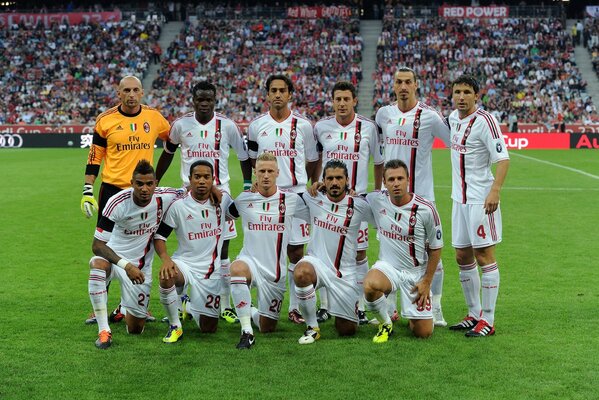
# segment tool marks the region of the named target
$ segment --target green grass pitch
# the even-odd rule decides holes
[[[551,151],[513,151],[509,175],[502,192],[503,242],[497,247],[501,284],[496,316],[497,335],[481,340],[464,338],[463,334],[437,328],[429,341],[411,338],[404,320],[397,327],[389,344],[373,345],[374,326],[361,327],[355,339],[337,338],[331,321],[322,325],[323,338],[311,347],[296,344],[304,328],[281,319],[277,333],[257,336],[256,346],[249,352],[235,350],[240,326],[221,323],[215,335],[202,335],[191,322],[184,323],[185,337],[174,346],[161,343],[167,327],[159,322],[148,324],[142,336],[127,336],[124,324],[113,324],[114,345],[104,352],[93,347],[98,328],[83,323],[91,308],[86,289],[94,221],[84,219],[79,208],[87,150],[69,149],[4,149],[0,151],[0,271],[0,399],[90,399],[113,398],[144,399],[440,399],[599,399],[599,264],[597,253],[599,238],[599,154],[593,150]],[[445,232],[444,266],[446,271],[443,302],[445,319],[451,324],[462,318],[466,311],[451,243],[450,163],[448,150],[434,151],[436,197]],[[151,310],[159,319],[164,313],[158,299],[158,266],[155,262]],[[179,186],[177,156],[162,184]],[[378,247],[372,234],[368,260],[375,261]],[[108,306],[117,304],[118,285],[112,285]],[[230,255],[235,258],[242,238],[231,244]],[[239,175],[232,183],[236,195],[241,185]],[[239,169],[234,160],[232,170],[237,176]],[[174,241],[169,241],[169,251],[174,251]]]

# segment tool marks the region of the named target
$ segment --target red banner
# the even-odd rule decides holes
[[[505,6],[472,7],[448,6],[443,6],[438,9],[439,16],[446,18],[469,18],[473,19],[488,18],[505,18],[509,17],[509,7]]]
[[[50,13],[0,13],[0,28],[6,28],[14,25],[23,24],[26,26],[35,26],[41,23],[47,28],[53,23],[63,23],[73,25],[84,23],[96,22],[121,21],[122,15],[119,10],[110,12],[94,12]]]
[[[287,16],[289,18],[296,18],[317,19],[322,18],[337,17],[346,18],[351,17],[352,12],[350,8],[343,6],[331,6],[327,7],[317,6],[312,7],[304,6],[300,7],[296,6],[294,7],[288,7]]]
[[[519,150],[524,149],[567,149],[571,148],[570,143],[570,134],[564,133],[544,133],[536,134],[514,133],[502,133],[508,149],[515,149]],[[446,148],[443,142],[436,138],[433,147],[434,148]]]
[[[550,126],[548,127],[542,124],[536,124],[518,123],[518,133],[548,133],[546,132],[560,133],[558,129],[554,126]],[[565,133],[599,133],[599,124],[566,124],[565,129]],[[501,131],[505,133],[509,132],[507,124],[500,124]]]
[[[94,127],[93,125],[62,125],[58,126],[52,125],[0,125],[0,134],[8,134],[53,133],[72,133],[76,134],[87,133],[93,133]]]

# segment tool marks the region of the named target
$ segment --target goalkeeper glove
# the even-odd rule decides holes
[[[83,196],[81,200],[81,210],[84,215],[88,218],[93,216],[94,211],[98,212],[98,204],[96,200],[93,195],[93,184],[84,184],[83,192]]]

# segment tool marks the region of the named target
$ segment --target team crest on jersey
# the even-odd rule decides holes
[[[146,121],[145,123],[144,121],[143,128],[146,133],[148,133],[150,132],[150,124]]]
[[[497,153],[501,153],[502,151],[502,147],[501,143],[497,143],[496,145],[496,149]]]
[[[361,135],[358,131],[355,135],[355,138],[354,139],[356,143],[359,143],[361,140]]]
[[[294,129],[293,128],[290,132],[290,138],[293,140],[295,140],[297,136],[297,131]]]
[[[285,214],[286,210],[286,208],[285,204],[281,202],[280,204],[279,202],[279,213],[281,214]]]
[[[284,134],[284,130],[281,128],[276,128],[275,131],[275,135],[278,137],[282,136]]]
[[[409,220],[409,224],[412,228],[413,227],[416,225],[416,217],[413,215],[412,215]]]
[[[131,123],[130,126],[130,128],[132,132],[136,132],[137,128],[137,124],[135,123]]]
[[[264,203],[263,202],[262,207],[264,211],[269,211],[270,209],[270,203]]]
[[[220,141],[221,137],[221,135],[220,131],[216,131],[215,134],[215,139],[216,141]]]
[[[397,124],[400,126],[404,125],[406,122],[406,118],[402,117],[401,116],[398,120]]]
[[[216,218],[220,220],[222,212],[221,207],[219,206],[217,206],[215,211],[216,213]]]
[[[202,139],[206,139],[208,136],[208,131],[206,130],[201,130],[199,131],[199,135]]]
[[[346,212],[347,218],[352,218],[354,211],[353,207],[348,207]]]
[[[436,238],[439,240],[441,240],[442,236],[442,234],[441,230],[437,230],[436,234]]]
[[[209,210],[202,210],[201,214],[204,219],[207,219],[209,216]]]
[[[346,140],[347,138],[347,132],[340,132],[340,140]]]
[[[419,129],[420,123],[420,118],[416,118],[413,125],[414,130],[417,131]]]

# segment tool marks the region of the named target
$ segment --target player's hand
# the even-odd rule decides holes
[[[138,268],[137,268],[130,263],[129,262],[125,268],[125,273],[126,271],[127,275],[134,285],[135,284],[140,284],[144,283],[145,279],[144,273]]]
[[[499,191],[497,190],[491,189],[485,200],[484,206],[486,215],[487,214],[491,214],[497,210],[499,203],[500,198]]]
[[[174,278],[178,275],[178,269],[176,268],[176,264],[171,260],[169,260],[164,262],[160,268],[159,273],[159,279],[162,280],[168,280]]]
[[[93,185],[89,184],[84,184],[83,192],[83,196],[81,200],[81,205],[80,203],[82,213],[88,218],[92,217],[94,213],[98,211],[98,204],[96,200],[93,195]]]
[[[219,205],[221,203],[222,197],[222,192],[217,187],[213,185],[211,190],[210,197],[211,203],[215,206]]]
[[[430,298],[429,300],[430,294],[431,282],[426,280],[427,279],[423,279],[416,283],[411,291],[412,293],[416,293],[417,295],[416,299],[412,302],[420,308],[424,308],[428,302],[430,304]]]
[[[251,193],[256,193],[258,190],[258,186],[257,182],[253,182],[249,190],[250,190]]]
[[[320,190],[324,187],[324,183],[320,182],[314,182],[307,190],[311,197],[316,197],[317,194],[319,190]]]

